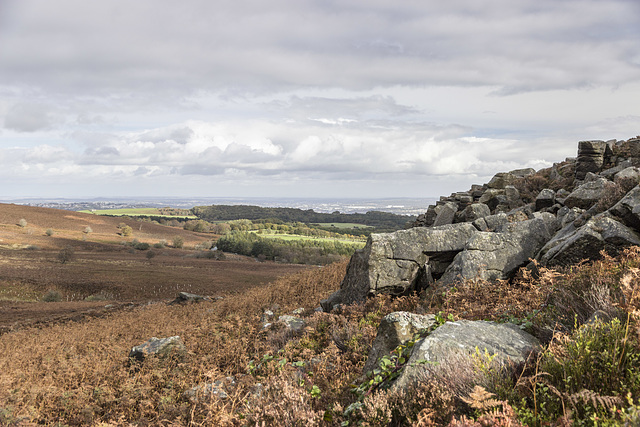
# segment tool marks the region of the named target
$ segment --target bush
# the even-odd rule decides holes
[[[53,290],[48,290],[42,298],[42,301],[47,302],[58,302],[62,301],[62,295],[59,291]]]
[[[19,220],[18,225],[23,228],[25,228],[26,227],[28,223],[27,222],[24,218],[23,218]]]
[[[173,239],[173,244],[174,248],[183,248],[184,243],[184,239],[180,236],[175,236]]]
[[[46,230],[45,234],[48,236],[52,236],[54,233],[54,231],[50,228]]]
[[[132,235],[133,230],[130,226],[126,225],[120,229],[120,234],[125,237]]]
[[[92,228],[89,226],[88,226],[82,231],[86,234],[89,234],[93,232]]]
[[[75,252],[74,251],[71,247],[66,247],[59,251],[57,258],[63,265],[67,262],[72,261],[75,256]]]
[[[150,260],[150,259],[154,258],[157,254],[153,251],[151,250],[146,253],[146,258]]]
[[[150,244],[143,242],[138,242],[133,245],[133,246],[135,249],[143,251],[150,249]]]

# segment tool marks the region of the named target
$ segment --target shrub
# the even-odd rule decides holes
[[[64,248],[59,252],[57,257],[59,261],[63,264],[67,262],[72,261],[75,256],[75,253],[72,247],[67,247],[65,248]]]
[[[182,248],[184,244],[184,239],[180,236],[175,236],[173,239],[173,244],[174,248]]]
[[[154,251],[151,250],[146,253],[146,258],[150,260],[151,259],[155,257],[157,255],[155,251]]]
[[[150,249],[150,244],[149,244],[145,242],[138,242],[133,245],[133,246],[135,249],[143,251]]]
[[[92,228],[89,226],[88,226],[82,231],[86,234],[89,234],[93,232]]]
[[[47,302],[58,302],[62,301],[62,295],[59,291],[53,290],[48,290],[42,298],[42,301]]]
[[[54,231],[50,228],[46,230],[45,234],[48,236],[52,236],[54,233]]]
[[[125,237],[132,235],[133,230],[130,226],[126,225],[120,229],[120,234]]]
[[[19,220],[18,225],[23,228],[25,228],[26,227],[28,223],[27,222],[24,218],[23,218]]]

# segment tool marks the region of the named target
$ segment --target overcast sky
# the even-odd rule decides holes
[[[627,139],[640,133],[640,1],[636,0],[251,0],[0,0],[0,198],[29,197],[199,196],[204,197],[432,197],[468,189],[472,183],[484,183],[497,172],[525,167],[542,168],[576,154],[579,139]]]

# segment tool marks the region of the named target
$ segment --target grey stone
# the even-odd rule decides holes
[[[473,222],[473,224],[478,230],[483,231],[493,231],[500,227],[508,222],[508,218],[506,213],[498,213],[498,214],[487,216],[479,219]]]
[[[551,189],[543,189],[536,198],[535,203],[535,211],[539,211],[546,208],[549,208],[555,204],[555,197],[556,193]]]
[[[433,223],[434,227],[445,225],[452,224],[454,219],[455,214],[458,210],[457,204],[453,202],[446,202],[444,205],[438,206],[435,209],[437,215]]]
[[[615,190],[615,184],[604,178],[599,178],[596,180],[582,184],[567,196],[564,202],[565,206],[572,208],[573,207],[577,207],[583,209],[588,209],[605,196]]]
[[[291,330],[295,332],[301,331],[304,327],[306,323],[302,318],[296,316],[288,315],[283,315],[278,317],[278,323],[284,324],[286,328]]]
[[[436,370],[456,369],[449,364],[459,363],[460,357],[470,358],[478,352],[482,355],[489,354],[497,362],[518,364],[525,361],[531,353],[539,348],[540,344],[538,340],[515,325],[507,323],[498,324],[493,322],[461,320],[454,322],[447,322],[438,328],[429,335],[416,343],[407,364],[393,386],[394,388],[407,389],[411,387],[431,371]],[[426,360],[427,364],[417,363],[422,360]]]
[[[457,255],[438,282],[442,284],[450,284],[463,280],[478,278],[484,280],[506,279],[512,276],[519,267],[526,265],[530,258],[534,258],[538,252],[553,236],[557,228],[557,222],[554,214],[544,213],[538,218],[530,220],[505,224],[500,228],[500,232],[478,232],[469,239],[464,250]]]
[[[600,257],[600,252],[603,250],[611,254],[615,254],[622,248],[633,245],[640,245],[640,239],[636,233],[611,217],[606,212],[591,218],[580,228],[571,223],[557,233],[555,237],[543,247],[538,256],[543,265],[551,266],[575,264],[585,259],[596,259]]]
[[[464,211],[464,215],[465,221],[470,222],[477,220],[477,219],[486,217],[491,214],[490,210],[488,206],[482,203],[473,203],[466,207]]]
[[[494,211],[498,205],[502,203],[506,203],[505,189],[497,189],[491,188],[486,190],[483,194],[478,201],[485,204],[489,207],[491,211]]]
[[[466,242],[477,230],[471,223],[460,223],[429,228],[417,227],[392,233],[372,234],[363,249],[356,251],[349,262],[346,275],[341,284],[340,290],[321,302],[323,309],[329,313],[335,304],[348,304],[366,299],[369,295],[384,294],[402,295],[425,286],[429,282],[426,266],[430,256],[451,253],[455,254],[463,249]]]
[[[186,349],[182,341],[178,335],[166,338],[160,338],[153,337],[148,341],[132,348],[129,355],[129,358],[142,361],[149,356],[156,356],[162,358],[173,355],[183,355],[186,353]]]
[[[384,317],[380,323],[376,337],[373,344],[363,371],[367,372],[372,370],[378,366],[378,361],[381,357],[389,355],[397,346],[404,344],[413,339],[414,335],[420,331],[432,327],[435,323],[435,315],[422,315],[406,312],[393,312]]]
[[[180,292],[175,300],[174,299],[169,305],[179,304],[183,304],[194,303],[205,301],[211,301],[210,297],[184,292]]]
[[[640,186],[637,186],[631,190],[608,211],[610,213],[614,216],[622,220],[624,224],[637,230],[640,230]]]
[[[640,182],[640,170],[635,167],[628,167],[619,172],[615,174],[614,179],[615,184],[622,184],[626,182],[633,182],[633,185],[638,185]]]
[[[516,208],[522,205],[521,196],[517,188],[511,185],[507,185],[505,188],[505,195],[509,208],[512,209]]]

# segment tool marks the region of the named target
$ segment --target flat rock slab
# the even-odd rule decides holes
[[[513,324],[505,323],[500,324],[491,322],[462,320],[454,322],[447,322],[439,327],[429,335],[416,343],[408,362],[402,373],[395,382],[394,387],[407,389],[426,375],[428,370],[441,368],[450,363],[456,363],[461,355],[465,357],[470,357],[478,352],[483,355],[487,353],[495,357],[497,361],[519,363],[525,361],[529,354],[540,346],[539,341],[534,337]],[[427,361],[425,364],[418,361]]]

